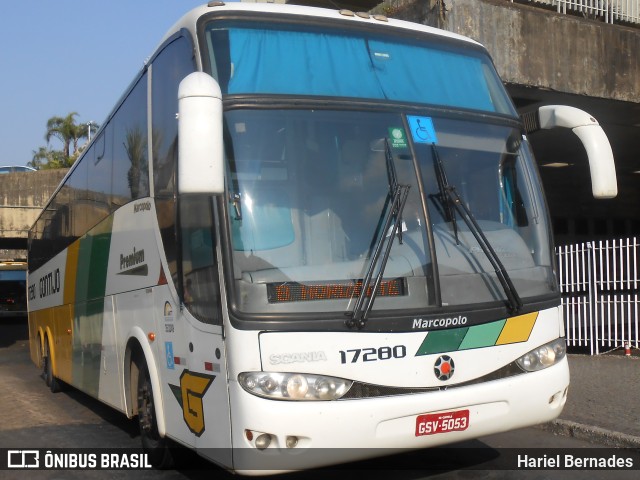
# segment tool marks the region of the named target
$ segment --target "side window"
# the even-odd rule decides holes
[[[178,111],[178,101],[177,97],[179,83],[189,74],[195,71],[195,64],[191,40],[184,37],[179,37],[164,48],[152,62],[152,125],[154,192],[157,214],[165,252],[172,278],[177,281],[178,275],[178,264],[175,193],[175,177],[177,158],[177,140],[178,125],[176,115]]]
[[[125,204],[132,200],[149,195],[149,179],[147,133],[147,72],[139,80],[110,122],[114,138],[112,151],[113,159],[112,184],[112,203],[116,208]]]
[[[50,221],[49,226],[52,230],[52,238],[49,247],[50,253],[56,253],[60,251],[76,240],[77,236],[74,236],[71,230],[71,200],[69,195],[70,191],[69,187],[65,184],[56,194],[49,205],[47,214],[43,215],[43,219],[49,217]]]
[[[164,49],[153,62],[152,97],[153,113],[152,113],[154,165],[154,184],[156,196],[173,196],[174,192],[175,170],[177,155],[177,120],[178,102],[177,97],[179,84],[186,76],[195,71],[192,43],[186,37],[179,37]]]
[[[112,188],[112,164],[111,160],[112,152],[112,133],[111,122],[102,129],[99,137],[93,143],[91,155],[88,155],[88,186],[87,190],[88,200],[88,215],[90,219],[89,223],[95,225],[108,216],[112,210],[111,192]]]
[[[147,137],[147,72],[139,80],[111,119],[88,149],[74,165],[73,170],[35,226],[30,239],[32,251],[29,266],[31,271],[41,265],[47,258],[63,249],[107,217],[116,209],[132,200],[150,195]]]
[[[93,225],[89,225],[89,221],[87,213],[87,208],[88,194],[87,190],[88,180],[88,165],[94,149],[90,148],[77,162],[72,173],[68,178],[63,188],[67,190],[68,195],[69,217],[69,233],[71,238],[75,239],[81,236]]]
[[[508,158],[502,163],[501,170],[502,196],[502,201],[500,206],[501,220],[502,223],[510,226],[527,227],[529,223],[527,216],[527,212],[519,186],[522,182],[516,166],[517,157],[512,158]]]
[[[183,302],[190,312],[199,320],[206,323],[221,324],[220,303],[220,290],[218,278],[213,220],[213,203],[211,197],[203,196],[187,196],[179,198],[182,254],[182,266]]]
[[[51,218],[50,210],[45,210],[29,232],[29,252],[28,259],[29,271],[32,272],[41,266],[52,253],[52,243],[47,237],[47,225]]]

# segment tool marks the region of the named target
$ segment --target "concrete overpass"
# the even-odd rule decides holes
[[[19,251],[26,249],[29,229],[52,194],[66,173],[67,169],[45,170],[33,172],[25,172],[9,173],[0,175],[0,259],[24,256],[24,252]]]

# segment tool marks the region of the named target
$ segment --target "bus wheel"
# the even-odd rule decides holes
[[[50,353],[48,341],[45,338],[44,347],[44,354],[42,359],[43,371],[43,376],[46,384],[50,389],[51,393],[56,393],[62,390],[60,381],[53,375],[52,367],[52,363],[50,359]]]
[[[154,467],[163,469],[173,466],[173,459],[168,445],[170,441],[165,438],[161,438],[158,432],[155,406],[152,387],[147,366],[142,360],[139,366],[139,372],[137,393],[138,403],[138,417],[141,439],[143,448],[148,457],[149,461]]]

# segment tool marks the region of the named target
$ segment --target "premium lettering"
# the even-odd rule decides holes
[[[133,253],[126,255],[120,254],[120,270],[131,268],[142,263],[144,263],[145,259],[144,253],[144,249],[139,250],[137,251],[134,246]]]

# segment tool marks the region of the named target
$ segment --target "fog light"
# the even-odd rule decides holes
[[[286,447],[289,448],[295,448],[298,444],[298,437],[294,436],[287,436],[286,439]]]
[[[256,438],[255,443],[256,448],[260,450],[264,450],[264,449],[268,448],[271,442],[271,436],[268,434],[261,434]]]

